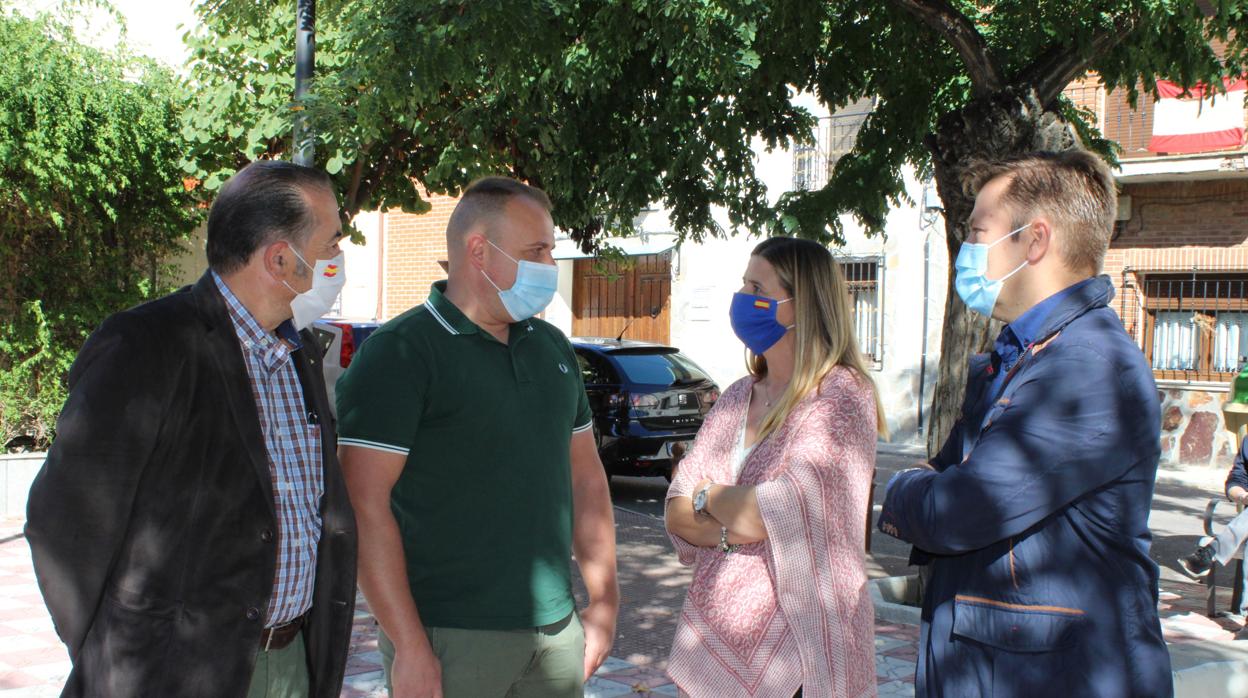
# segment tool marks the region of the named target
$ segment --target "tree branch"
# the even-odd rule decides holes
[[[915,16],[943,37],[956,49],[967,68],[976,97],[999,91],[1007,85],[1000,67],[991,55],[982,36],[968,18],[945,0],[891,0],[893,4]]]
[[[358,214],[363,202],[370,198],[377,189],[381,186],[398,149],[402,147],[406,140],[406,132],[401,129],[395,128],[389,141],[371,165],[367,176],[365,176],[363,162],[375,150],[371,145],[361,150],[357,157],[350,190],[344,208],[349,218],[353,219]]]
[[[1064,45],[1052,45],[1020,71],[1018,85],[1034,87],[1041,105],[1048,108],[1069,83],[1083,74],[1092,60],[1111,50],[1123,41],[1139,26],[1137,14],[1131,13],[1120,16],[1112,26],[1096,33],[1089,44],[1087,52],[1081,52]]]
[[[359,198],[361,179],[365,162],[369,149],[367,146],[358,150],[355,164],[353,168],[351,182],[346,196],[345,207],[352,215],[359,210]]]

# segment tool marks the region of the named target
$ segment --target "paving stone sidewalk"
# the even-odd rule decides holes
[[[586,687],[589,698],[615,698],[625,696],[675,696],[676,690],[664,673],[665,660],[689,572],[677,563],[663,533],[661,523],[643,514],[617,509],[621,579],[624,598],[614,656],[608,661]],[[21,520],[0,520],[0,698],[21,697],[39,698],[57,696],[70,668],[66,652],[56,635],[35,583],[28,546],[21,534]],[[1160,606],[1167,641],[1230,640],[1238,626],[1233,620],[1205,618],[1203,586],[1163,580]],[[881,697],[912,696],[918,627],[876,622],[877,673]],[[362,597],[357,612],[343,697],[384,696],[375,624]],[[1229,590],[1220,589],[1219,607],[1229,606]]]

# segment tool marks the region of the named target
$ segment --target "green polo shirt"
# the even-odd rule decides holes
[[[339,443],[407,455],[406,464],[392,492],[391,505],[401,532],[411,590],[425,625],[477,629],[514,629],[544,625],[563,619],[574,609],[570,575],[572,520],[570,434],[590,428],[592,418],[574,351],[560,330],[538,318],[511,325],[506,346],[478,327],[444,297],[445,281],[434,285],[427,302],[386,323],[365,341],[337,385]]]

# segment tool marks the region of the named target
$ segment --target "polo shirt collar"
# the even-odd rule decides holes
[[[454,335],[467,335],[479,333],[481,329],[444,296],[448,281],[444,280],[434,283],[431,288],[425,304],[430,313],[447,332]],[[531,321],[527,320],[520,323],[511,323],[512,328],[519,326],[531,328]]]

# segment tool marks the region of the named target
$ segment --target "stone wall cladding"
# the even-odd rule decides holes
[[[1221,408],[1226,394],[1199,390],[1171,388],[1158,390],[1162,406],[1161,458],[1163,463],[1215,467],[1230,467],[1235,447],[1235,435],[1226,430]]]

